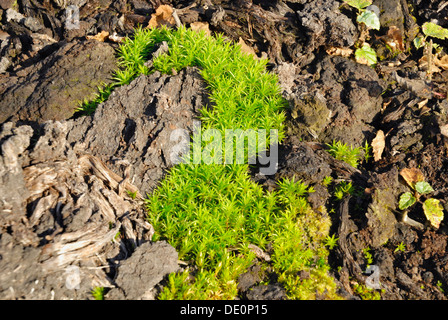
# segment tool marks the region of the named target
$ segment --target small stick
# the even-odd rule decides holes
[[[429,45],[427,48],[428,65],[427,76],[428,74],[428,79],[431,83],[432,79],[432,62],[433,64],[432,54],[433,42],[430,38]]]
[[[176,9],[174,9],[172,15],[175,21],[176,25],[178,28],[182,26],[182,22],[181,22],[179,17],[176,11]]]

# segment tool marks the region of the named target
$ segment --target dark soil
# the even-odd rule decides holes
[[[109,83],[111,71],[116,67],[114,50],[119,44],[86,39],[103,31],[122,36],[130,35],[138,24],[146,25],[160,3],[176,7],[181,23],[208,22],[211,32],[221,32],[236,42],[242,39],[253,48],[258,56],[270,58],[269,70],[278,74],[284,97],[289,103],[287,114],[287,138],[280,147],[279,170],[275,176],[259,176],[254,169],[253,178],[269,190],[280,177],[296,177],[313,186],[316,191],[309,199],[314,207],[326,206],[333,219],[332,231],[340,240],[330,254],[330,263],[342,297],[349,299],[366,298],[356,287],[372,278],[367,265],[377,266],[381,299],[419,299],[446,300],[448,290],[448,226],[445,219],[437,230],[428,226],[420,205],[409,210],[409,217],[423,225],[419,228],[405,223],[398,207],[398,196],[409,189],[399,174],[402,168],[419,168],[435,191],[432,196],[442,202],[446,213],[448,189],[447,130],[448,119],[447,84],[448,71],[441,68],[427,81],[426,69],[419,62],[423,52],[414,48],[412,42],[424,22],[432,20],[448,28],[446,1],[376,0],[372,2],[381,9],[381,31],[370,31],[369,43],[377,50],[379,61],[375,68],[357,63],[354,58],[328,54],[330,48],[353,48],[364,34],[356,19],[356,12],[337,0],[258,1],[254,0],[190,1],[77,0],[63,1],[0,0],[0,270],[0,299],[89,299],[89,292],[78,293],[96,286],[114,287],[109,296],[118,299],[153,298],[160,280],[176,269],[177,254],[169,244],[150,245],[151,226],[145,225],[142,206],[123,194],[123,185],[143,195],[151,190],[171,165],[160,150],[169,141],[167,131],[180,122],[189,131],[198,108],[207,103],[207,94],[196,70],[189,69],[171,77],[156,74],[138,78],[130,85],[119,89],[89,117],[73,118],[74,108],[80,100],[92,98],[101,83]],[[356,147],[372,141],[379,129],[386,134],[384,151],[380,160],[362,160],[357,169],[331,157],[326,150],[326,143],[338,140]],[[261,279],[255,264],[240,280],[241,299],[284,299],[284,289],[277,285],[257,286]],[[357,192],[339,201],[332,194],[334,185],[327,188],[321,184],[325,176],[332,176],[335,181],[351,181]],[[390,26],[396,26],[403,35],[404,52],[394,54],[386,45]],[[67,30],[65,10],[66,5],[80,6],[80,28]],[[72,244],[85,239],[86,245],[59,256],[57,244]],[[118,251],[109,245],[122,225],[127,232]],[[94,248],[88,236],[106,233],[103,248]],[[154,270],[139,288],[140,264]],[[52,270],[51,266],[67,267],[74,260],[79,261],[68,277],[66,271]],[[104,222],[111,218],[118,223],[104,228]],[[447,48],[447,41],[436,40],[442,48]],[[82,290],[71,290],[67,279],[72,279],[73,286]],[[403,243],[405,250],[396,250]]]

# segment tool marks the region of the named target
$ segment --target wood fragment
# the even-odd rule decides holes
[[[79,160],[80,165],[83,166],[84,170],[92,170],[94,175],[99,177],[103,180],[108,182],[112,189],[118,190],[119,184],[123,179],[118,175],[109,169],[107,167],[99,158],[86,154],[81,156]],[[138,198],[143,199],[142,195],[140,194],[138,189],[127,181],[124,185],[126,189],[131,192],[136,192]]]
[[[262,249],[255,245],[251,244],[249,244],[248,247],[256,256],[256,257],[260,259],[268,262],[271,261],[271,258],[269,254],[265,253]]]
[[[176,24],[177,28],[181,27],[182,25],[182,23],[178,15],[176,10],[174,8],[172,15],[173,18]]]
[[[107,31],[101,31],[101,32],[97,34],[94,36],[86,36],[86,38],[90,40],[94,40],[98,41],[103,42],[107,39],[109,38],[109,32]]]
[[[73,234],[64,234],[60,237],[55,239],[54,243],[47,245],[43,251],[42,260],[42,266],[44,270],[49,271],[59,270],[77,261],[80,261],[98,254],[105,244],[112,241],[122,224],[116,222],[115,227],[106,232],[105,231],[109,229],[109,226],[102,225],[90,226],[86,233],[78,239],[79,231],[78,231]],[[71,242],[67,239],[77,240]]]

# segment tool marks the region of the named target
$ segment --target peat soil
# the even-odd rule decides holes
[[[412,43],[424,22],[433,20],[443,27],[448,27],[448,7],[445,1],[376,0],[372,3],[380,8],[381,30],[368,32],[356,22],[356,11],[336,0],[253,1],[249,0],[228,1],[38,0],[0,0],[0,270],[0,299],[91,299],[90,290],[95,287],[108,287],[107,299],[153,299],[165,276],[179,268],[176,251],[167,242],[151,243],[152,227],[145,221],[141,198],[152,189],[171,165],[161,150],[169,143],[169,131],[178,128],[190,130],[198,108],[207,104],[207,92],[194,67],[171,77],[158,74],[138,77],[131,84],[118,89],[89,117],[73,117],[75,108],[82,99],[92,99],[101,84],[108,83],[116,64],[117,37],[131,35],[136,25],[146,26],[158,6],[165,3],[175,8],[181,22],[188,27],[197,23],[251,48],[256,56],[270,58],[269,69],[278,75],[283,96],[288,103],[285,141],[281,144],[277,175],[262,177],[254,167],[253,178],[270,190],[281,177],[301,179],[316,188],[309,201],[316,208],[325,206],[333,219],[332,233],[340,240],[328,257],[342,297],[349,299],[370,298],[375,291],[383,299],[446,299],[448,290],[448,226],[445,218],[438,229],[430,228],[419,203],[407,212],[408,217],[419,223],[411,225],[398,208],[399,195],[410,190],[399,171],[406,168],[418,168],[435,191],[430,195],[440,201],[447,212],[448,180],[447,143],[448,135],[447,66],[438,65],[429,82],[422,49],[416,50]],[[372,143],[380,130],[384,133],[384,147],[376,158],[362,159],[357,169],[331,157],[326,150],[326,144],[336,140],[357,147]],[[277,285],[262,286],[256,263],[241,279],[241,298],[283,299],[285,294]],[[379,59],[375,67],[359,64],[348,50],[366,40],[377,52]],[[334,187],[340,181],[351,182],[356,190],[341,201],[334,198]],[[80,22],[77,28],[68,28],[67,6],[79,7]],[[439,55],[441,62],[448,42],[436,40],[442,49]],[[328,175],[334,179],[329,188],[322,183]],[[110,34],[100,41],[94,37],[102,32]]]

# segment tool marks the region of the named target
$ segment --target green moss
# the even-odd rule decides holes
[[[324,246],[324,240],[328,234],[331,222],[327,215],[313,211],[306,200],[306,194],[312,190],[300,182],[285,180],[280,182],[277,190],[273,192],[266,192],[257,184],[250,180],[247,166],[197,165],[180,165],[172,169],[169,176],[146,202],[150,220],[156,231],[154,240],[165,239],[177,249],[181,260],[193,262],[197,269],[194,281],[185,276],[185,272],[171,276],[168,284],[159,298],[166,299],[184,298],[199,299],[213,299],[217,298],[232,299],[237,295],[237,279],[252,263],[255,256],[249,249],[249,244],[254,244],[266,251],[268,244],[272,247],[271,267],[279,276],[279,282],[284,285],[291,299],[314,299],[317,294],[326,294],[328,298],[336,298],[335,286],[328,274],[327,250]],[[304,280],[298,278],[297,273],[302,270],[310,271],[311,278]]]
[[[169,285],[165,287],[159,298],[164,299],[234,299],[237,295],[237,279],[253,262],[255,255],[248,247],[252,243],[265,251],[269,244],[272,248],[271,267],[279,276],[279,280],[287,290],[289,297],[295,299],[314,299],[317,293],[326,293],[328,298],[336,297],[334,283],[328,275],[327,252],[323,242],[329,231],[330,219],[324,213],[313,211],[306,200],[306,195],[314,190],[297,181],[282,180],[275,192],[266,192],[257,184],[251,181],[247,165],[209,165],[181,164],[173,169],[157,190],[147,200],[149,219],[156,231],[155,239],[165,239],[177,249],[181,259],[188,261],[195,266],[194,281],[185,272],[169,276]],[[154,62],[154,67],[165,73],[179,70],[189,65],[199,65],[203,76],[212,92],[211,99],[214,103],[214,109],[202,109],[202,129],[252,128],[277,129],[283,137],[283,103],[275,76],[265,71],[266,62],[254,60],[251,56],[242,54],[239,47],[233,45],[222,37],[213,38],[180,28],[177,32],[169,33],[165,38],[170,45],[170,54],[159,56]],[[296,274],[302,270],[308,270],[311,275],[310,279],[300,280]]]
[[[105,287],[95,287],[91,292],[92,295],[95,300],[104,300]]]
[[[292,299],[312,299],[323,296],[329,299],[337,298],[335,285],[328,273],[328,251],[325,246],[331,222],[324,208],[318,212],[311,209],[306,196],[315,190],[298,181],[284,179],[279,182],[276,190],[268,192],[250,179],[248,164],[223,165],[187,162],[173,167],[159,186],[145,201],[149,221],[155,228],[154,241],[165,239],[177,249],[180,259],[188,262],[189,267],[182,272],[171,274],[158,299],[233,299],[238,295],[237,284],[239,276],[247,270],[256,257],[250,245],[255,245],[265,251],[270,248],[271,261],[262,264],[278,274],[278,281],[286,288],[288,297]],[[227,129],[276,129],[280,142],[284,136],[284,112],[285,102],[281,96],[276,76],[266,71],[266,60],[258,60],[241,52],[240,48],[220,35],[212,37],[183,28],[177,30],[163,29],[138,29],[132,39],[126,39],[119,49],[119,59],[120,69],[115,72],[114,83],[101,89],[94,102],[85,101],[83,111],[93,112],[97,104],[107,99],[114,88],[130,82],[142,73],[148,74],[156,70],[169,74],[189,66],[199,67],[211,93],[212,108],[203,108],[201,112],[201,130],[216,129],[222,132]],[[167,40],[169,52],[154,59],[153,70],[143,65],[150,56],[155,44]],[[269,137],[258,146],[256,152],[263,151],[270,142]],[[302,270],[309,271],[310,279],[301,279],[297,275]]]
[[[381,291],[370,288],[363,284],[357,283],[359,282],[354,281],[352,284],[353,289],[354,293],[358,296],[363,300],[379,300],[381,299],[381,295],[382,289]]]
[[[335,141],[333,140],[332,144],[327,144],[328,151],[335,159],[343,161],[347,163],[357,169],[358,164],[360,160],[361,151],[361,147],[354,148],[353,146],[349,146],[345,144],[340,141]]]

